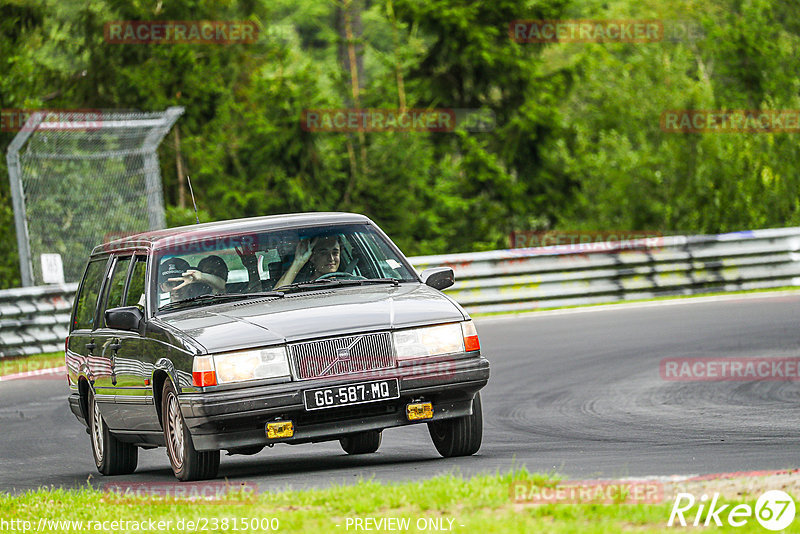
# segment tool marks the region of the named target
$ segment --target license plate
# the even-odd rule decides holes
[[[379,401],[399,398],[399,391],[398,380],[396,379],[383,380],[308,390],[304,391],[305,410],[312,410],[359,404]]]

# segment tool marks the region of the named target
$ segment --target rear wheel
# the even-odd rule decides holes
[[[101,415],[94,391],[90,387],[89,392],[89,423],[92,448],[96,467],[101,474],[109,476],[129,474],[134,472],[138,464],[138,448],[134,445],[120,441],[111,434]]]
[[[175,477],[182,481],[191,481],[215,478],[218,473],[220,461],[220,451],[199,452],[195,450],[191,437],[182,417],[177,394],[172,383],[168,380],[164,383],[162,398],[162,418],[168,455]]]
[[[344,451],[351,455],[375,453],[380,446],[382,439],[382,431],[367,431],[349,435],[340,439],[340,444]]]
[[[477,393],[472,404],[472,415],[428,423],[429,433],[438,452],[444,457],[467,456],[474,454],[479,450],[482,442],[482,407],[480,393]]]

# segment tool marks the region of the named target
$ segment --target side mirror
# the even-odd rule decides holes
[[[453,285],[454,283],[454,272],[452,268],[448,267],[438,267],[426,269],[421,273],[422,282],[429,286],[439,290],[443,290]]]
[[[133,331],[139,331],[143,320],[143,315],[140,309],[135,306],[127,306],[109,309],[105,311],[105,318],[106,326],[113,329]]]

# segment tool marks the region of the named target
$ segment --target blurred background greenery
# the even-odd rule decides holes
[[[800,4],[795,0],[561,0],[468,2],[457,0],[0,0],[0,108],[49,109],[89,108],[160,110],[172,105],[185,106],[187,112],[159,149],[169,225],[192,224],[194,216],[184,182],[177,177],[176,147],[180,147],[184,172],[191,174],[202,221],[301,211],[356,211],[372,217],[408,255],[507,249],[511,230],[644,230],[668,233],[709,233],[800,224],[800,185],[798,133],[665,133],[658,122],[664,109],[800,109]],[[303,109],[357,107],[394,108],[486,108],[496,115],[496,127],[490,132],[313,133],[300,128]],[[591,19],[662,19],[667,28],[693,27],[692,35],[671,35],[657,43],[602,43],[517,44],[508,37],[509,22],[518,19]],[[230,45],[123,45],[104,42],[103,24],[119,20],[250,20],[261,28],[258,43]],[[0,163],[0,288],[20,285],[5,157]],[[4,153],[15,133],[0,132],[0,149]]]

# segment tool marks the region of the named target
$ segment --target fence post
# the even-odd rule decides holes
[[[161,229],[166,227],[165,213],[163,209],[163,201],[160,170],[156,150],[163,139],[173,125],[184,112],[184,107],[170,107],[166,111],[162,120],[163,125],[150,131],[144,141],[143,148],[146,152],[144,159],[148,217],[149,226],[151,230]],[[177,178],[181,180],[182,176]]]
[[[6,155],[10,184],[20,267],[21,281],[23,287],[33,286],[33,272],[26,213],[21,175],[19,152],[32,133],[45,117],[40,111],[32,114],[10,144]]]

